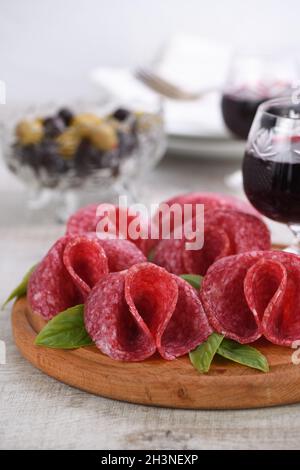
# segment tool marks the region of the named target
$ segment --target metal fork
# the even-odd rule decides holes
[[[134,76],[140,81],[153,90],[163,96],[171,99],[178,100],[197,100],[203,97],[209,93],[217,90],[214,88],[204,90],[200,92],[191,92],[184,90],[181,88],[162,78],[157,74],[149,69],[143,68],[139,68],[134,72]]]

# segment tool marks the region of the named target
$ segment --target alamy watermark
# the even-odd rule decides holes
[[[292,353],[291,358],[291,362],[295,365],[300,365],[300,340],[296,340],[292,343],[291,347],[296,350]]]
[[[204,243],[204,204],[180,204],[176,203],[169,205],[165,203],[157,204],[151,204],[150,209],[146,205],[139,203],[128,206],[127,196],[120,196],[118,206],[105,203],[98,205],[96,213],[98,221],[96,231],[98,238],[122,238],[134,241],[139,239],[164,240],[169,239],[184,240],[186,250],[198,250],[202,248]]]
[[[0,365],[5,365],[6,363],[6,345],[4,341],[2,340],[0,340]],[[0,105],[2,104],[6,104],[6,86],[4,81],[0,80]]]
[[[4,81],[0,80],[0,104],[6,104],[6,86]]]
[[[2,340],[0,340],[0,365],[5,365],[6,363],[6,345],[4,341]]]

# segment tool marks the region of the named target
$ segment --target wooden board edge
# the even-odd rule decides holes
[[[34,340],[36,333],[29,322],[26,314],[27,304],[26,299],[22,298],[14,304],[12,316],[12,326],[15,342],[22,355],[36,367],[48,375],[60,381],[90,393],[105,397],[142,405],[158,406],[170,408],[195,409],[240,409],[266,407],[300,402],[300,368],[291,365],[290,370],[280,370],[274,373],[265,374],[261,373],[255,375],[255,384],[252,375],[237,376],[212,376],[200,375],[190,383],[185,383],[184,377],[173,377],[173,384],[168,374],[149,374],[143,379],[143,375],[135,373],[127,382],[124,366],[120,362],[119,373],[117,365],[111,370],[105,365],[96,364],[80,354],[80,350],[74,351],[67,351],[42,348],[34,345]]]

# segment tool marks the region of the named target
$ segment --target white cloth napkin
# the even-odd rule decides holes
[[[160,60],[155,65],[155,69],[160,75],[187,90],[196,91],[214,88],[220,90],[225,81],[231,54],[231,48],[223,44],[211,41],[200,37],[179,35],[172,38],[166,46],[160,56]],[[229,138],[228,134],[224,126],[220,110],[220,91],[217,91],[196,102],[182,102],[171,100],[165,100],[165,115],[167,132],[171,135],[214,138],[220,139]],[[153,93],[134,78],[131,70],[127,69],[100,67],[91,72],[91,79],[99,88],[103,94],[108,93],[110,98],[128,105],[139,100],[153,100]]]

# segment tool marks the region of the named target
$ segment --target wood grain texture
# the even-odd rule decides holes
[[[14,338],[17,346],[25,358],[48,375],[77,388],[101,396],[134,403],[178,408],[205,409],[230,409],[253,408],[300,402],[300,368],[291,363],[291,349],[276,346],[262,340],[254,344],[267,356],[270,366],[270,373],[264,373],[236,364],[221,358],[215,359],[209,374],[201,375],[191,366],[187,355],[172,361],[166,361],[157,356],[139,363],[127,363],[115,361],[104,355],[94,346],[68,351],[38,347],[34,345],[34,338],[46,322],[29,310],[26,299],[22,298],[14,304],[12,322]]]

